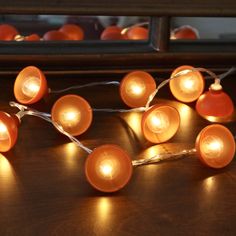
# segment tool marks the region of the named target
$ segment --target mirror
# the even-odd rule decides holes
[[[148,40],[149,36],[149,25],[150,19],[149,17],[127,16],[91,16],[59,15],[0,15],[0,41],[29,41],[33,42],[44,41],[61,41],[68,40],[72,41],[97,40]]]

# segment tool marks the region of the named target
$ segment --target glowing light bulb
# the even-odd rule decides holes
[[[0,139],[1,141],[6,140],[9,138],[8,131],[6,125],[5,125],[2,123],[0,123]]]
[[[112,179],[115,172],[115,166],[113,162],[114,161],[112,161],[108,159],[107,160],[103,160],[100,164],[99,170],[103,177]]]
[[[30,76],[24,81],[24,82],[22,86],[22,92],[27,96],[32,98],[33,97],[39,92],[40,88],[40,81],[38,77]]]
[[[178,112],[175,108],[168,105],[155,105],[151,107],[143,114],[141,124],[142,132],[146,139],[153,143],[161,143],[166,141],[173,137],[177,131],[179,127],[180,123],[180,117]]]
[[[190,66],[181,66],[177,68],[176,68],[172,74],[171,73],[171,77],[173,77],[170,81],[169,86],[170,84],[170,89],[172,93],[176,98],[177,99],[183,102],[192,102],[198,99],[199,97],[202,93],[204,89],[204,80],[200,72],[198,71],[193,71],[194,67]]]
[[[81,118],[80,112],[74,109],[70,109],[72,110],[67,110],[62,112],[61,117],[61,119],[60,119],[63,124],[64,125],[70,127],[72,127],[78,125],[78,124],[80,120],[80,116]]]
[[[147,121],[147,125],[150,130],[155,133],[161,133],[168,129],[169,125],[169,119],[167,115],[164,112],[158,111],[154,112],[153,113],[153,114],[149,116],[148,120]]]
[[[213,124],[215,125],[209,125],[202,129],[200,133],[198,134],[195,145],[198,157],[201,162],[206,165],[213,168],[222,168],[226,166],[233,160],[235,153],[235,141],[233,136],[229,130],[225,127],[221,125],[217,124]]]
[[[135,71],[128,73],[122,80],[120,86],[120,95],[125,104],[129,106],[134,108],[137,107],[145,106],[147,102],[150,95],[154,92],[156,88],[156,84],[155,81],[151,75],[146,72],[142,71]]]
[[[216,158],[220,157],[223,151],[224,146],[220,138],[216,136],[207,136],[202,140],[202,144],[201,149],[202,147],[202,151],[206,156],[208,158]]]
[[[146,88],[144,83],[142,81],[136,80],[136,81],[134,80],[130,81],[127,85],[126,91],[128,95],[129,94],[131,95],[129,96],[138,97],[142,96],[145,92]]]
[[[107,144],[108,145],[103,145],[94,149],[92,153],[87,157],[85,165],[85,171],[88,182],[95,188],[103,192],[114,192],[119,190],[127,184],[131,177],[133,168],[132,163],[130,158],[125,151],[123,151],[120,147],[115,145]]]

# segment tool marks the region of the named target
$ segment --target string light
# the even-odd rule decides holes
[[[196,140],[196,144],[195,144],[198,156],[201,162],[210,167],[215,168],[222,168],[228,165],[232,160],[234,156],[235,152],[235,141],[233,136],[229,130],[225,127],[221,125],[217,124],[213,124],[206,127],[200,132]]]
[[[87,101],[81,97],[76,95],[73,95],[69,94],[71,95],[66,95],[58,99],[54,104],[52,108],[51,115],[53,121],[62,126],[64,130],[74,136],[75,136],[79,135],[83,133],[88,129],[91,124],[92,120],[92,109]]]
[[[123,30],[122,32],[124,35],[126,39],[131,40],[146,40],[148,39],[148,35],[149,35],[148,29],[145,28],[140,26],[134,26],[129,28],[127,28],[129,29],[125,31],[125,34]]]
[[[228,117],[232,115],[234,111],[234,105],[230,97],[224,92],[220,83],[220,80],[218,79],[210,86],[209,91],[206,92],[200,96],[196,104],[196,109],[199,114],[204,117],[207,116],[223,118],[224,117]]]
[[[123,40],[124,38],[124,36],[120,33],[122,32],[122,28],[121,28],[117,26],[109,26],[105,28],[100,37],[101,40]]]
[[[182,75],[176,77],[170,80],[170,89],[175,98],[183,102],[192,102],[198,99],[198,98],[202,93],[204,89],[204,81],[203,77],[199,71],[197,70],[192,70],[195,69],[191,66],[181,66],[177,68],[176,68],[171,75],[171,77],[173,77],[177,74],[181,72],[182,72]]]
[[[178,28],[176,28],[171,32],[171,36],[170,39],[174,40],[181,39],[195,40],[200,38],[199,33],[197,29],[192,27],[193,26],[186,25],[184,25]]]
[[[85,167],[85,171],[88,182],[95,188],[103,192],[114,192],[119,190],[125,186],[129,181],[132,175],[133,169],[131,159],[126,152],[119,147],[119,146],[108,144],[100,146],[93,150],[93,152],[87,157]]]
[[[70,40],[69,36],[63,32],[56,30],[52,30],[47,32],[43,35],[43,40],[48,41],[53,41]]]
[[[147,102],[150,95],[154,92],[156,88],[156,84],[154,79],[153,78],[149,73],[142,71],[135,71],[128,73],[122,80],[120,86],[120,95],[125,104],[132,108],[139,107],[145,106]]]
[[[18,34],[19,36],[19,33],[15,27],[11,25],[7,24],[0,24],[0,40],[6,41],[10,41],[14,39]]]
[[[143,114],[141,124],[143,135],[144,135],[146,139],[153,143],[161,143],[166,141],[170,139],[174,136],[178,129],[180,124],[180,117],[178,111],[173,107],[166,105],[155,105],[151,107]]]
[[[65,34],[66,34],[70,41],[71,40],[83,40],[84,38],[84,33],[83,29],[79,26],[75,24],[66,24],[62,26],[59,30],[61,32]]]
[[[47,82],[45,77],[42,71],[36,67],[32,66],[27,66],[29,67],[25,67],[22,71],[20,71],[15,81],[14,88],[14,93],[16,100],[23,104],[32,104],[38,102],[42,97],[46,95],[48,91]]]

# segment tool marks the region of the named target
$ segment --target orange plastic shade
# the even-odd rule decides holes
[[[69,40],[83,40],[84,38],[84,32],[81,27],[77,26],[79,25],[71,24],[66,24],[62,26],[59,30],[61,32],[62,32],[68,36]]]
[[[47,41],[55,41],[66,40],[70,40],[70,39],[65,33],[55,30],[51,30],[53,31],[48,31],[48,32],[44,34],[43,39]]]
[[[129,181],[132,175],[133,169],[131,159],[125,151],[118,146],[114,145],[108,145],[103,145],[95,149],[87,158],[85,165],[85,171],[88,182],[95,188],[100,191],[105,192],[114,192],[119,190],[123,188]]]
[[[135,27],[131,27],[126,33],[127,39],[134,40],[147,40],[148,38],[148,33],[149,35],[148,29],[147,29],[143,27],[137,26]]]
[[[213,168],[222,168],[228,165],[232,160],[234,156],[235,152],[235,143],[234,138],[230,131],[225,127],[221,125],[217,124],[213,124],[206,127],[201,131],[197,137],[195,145],[197,152],[197,154],[201,162],[206,165]]]
[[[4,112],[0,111],[0,152],[6,152],[10,150],[15,144],[17,139],[18,133],[18,129],[16,121],[13,117],[8,114]]]
[[[170,89],[175,98],[183,102],[192,102],[198,99],[199,97],[202,93],[204,89],[204,80],[202,74],[198,71],[194,71],[187,73],[171,79],[169,85],[170,85]],[[175,75],[179,72],[186,72],[192,69],[194,69],[194,67],[185,65],[179,67],[175,69],[171,75],[172,78]]]
[[[215,90],[210,87],[209,91],[206,92],[200,96],[196,104],[196,109],[198,113],[202,116],[209,116],[222,117],[226,117],[231,116],[234,110],[234,105],[231,99],[222,89],[218,90]]]
[[[139,107],[145,106],[147,102],[150,95],[154,92],[156,88],[156,84],[154,79],[153,78],[149,73],[142,71],[134,71],[129,73],[125,76],[121,82],[120,87],[120,95],[125,104],[132,108]]]
[[[166,105],[155,105],[151,107],[143,114],[141,124],[143,134],[147,140],[148,140],[153,143],[161,143],[166,141],[172,138],[176,133],[180,125],[180,116],[178,111],[173,107]]]
[[[38,34],[32,34],[30,35],[25,37],[24,40],[27,41],[40,41],[40,38]]]
[[[36,67],[32,66],[27,66],[29,67],[25,67],[22,71],[21,70],[17,77],[14,84],[14,94],[17,101],[24,104],[32,104],[38,102],[48,91],[47,82],[45,77],[42,71]]]
[[[75,95],[65,95],[57,100],[53,106],[52,109],[51,114],[52,120],[62,126],[64,130],[74,136],[75,136],[79,135],[83,133],[90,127],[92,120],[92,110],[88,102],[83,98],[79,96]]]
[[[13,40],[14,40],[15,36],[19,34],[19,33],[15,27],[8,24],[1,24],[0,27],[0,40],[8,41]]]
[[[122,29],[120,27],[116,26],[110,26],[106,28],[105,28],[100,37],[101,40],[121,40],[123,39],[123,35],[121,33]]]
[[[197,29],[194,28],[190,26],[184,26],[177,28],[173,30],[171,35],[171,39],[187,39],[194,40],[199,38],[199,35]]]

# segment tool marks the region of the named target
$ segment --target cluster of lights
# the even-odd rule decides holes
[[[193,102],[197,100],[196,108],[200,115],[205,115],[201,109],[209,105],[209,100],[205,97],[212,92],[211,99],[219,99],[218,96],[222,99],[219,107],[220,112],[217,112],[215,106],[212,113],[208,109],[208,115],[224,117],[232,114],[233,110],[233,102],[231,107],[232,111],[225,111],[222,107],[227,106],[229,110],[228,99],[228,95],[223,92],[218,78],[215,78],[215,83],[210,86],[210,91],[203,94],[204,88],[204,78],[200,71],[212,73],[205,69],[188,66],[182,66],[173,71],[171,78],[163,82],[157,87],[153,77],[145,71],[135,71],[127,74],[120,83],[120,95],[125,104],[133,109],[137,108],[143,111],[142,118],[140,126],[144,137],[149,141],[156,144],[165,142],[172,138],[177,132],[181,122],[180,116],[178,110],[170,105],[160,104],[156,104],[149,106],[158,90],[165,84],[169,82],[171,92],[175,98],[183,102]],[[83,133],[91,126],[93,110],[85,99],[77,95],[70,94],[62,97],[57,100],[52,107],[51,114],[42,113],[37,111],[24,111],[30,108],[20,104],[16,105],[20,110],[16,115],[10,115],[4,112],[0,112],[0,151],[5,152],[11,149],[17,141],[18,126],[22,117],[26,114],[35,115],[53,123],[58,130],[69,137],[72,141],[78,144],[79,141],[74,137]],[[85,168],[86,177],[90,184],[97,189],[104,192],[113,192],[117,191],[125,186],[131,178],[134,166],[137,161],[132,161],[128,154],[119,146],[110,144],[106,144],[98,147],[93,150],[83,148],[89,154],[86,161]],[[197,136],[194,150],[202,163],[213,168],[221,168],[227,166],[233,159],[235,152],[235,143],[234,138],[230,131],[225,127],[219,124],[213,124],[204,128]],[[23,104],[31,104],[39,101],[45,94],[50,93],[45,76],[41,70],[34,66],[30,66],[23,69],[17,76],[14,86],[14,93],[17,100]],[[147,159],[139,162],[145,164],[151,159]],[[188,151],[184,150],[181,154],[188,154]],[[227,97],[226,101],[222,98]]]

